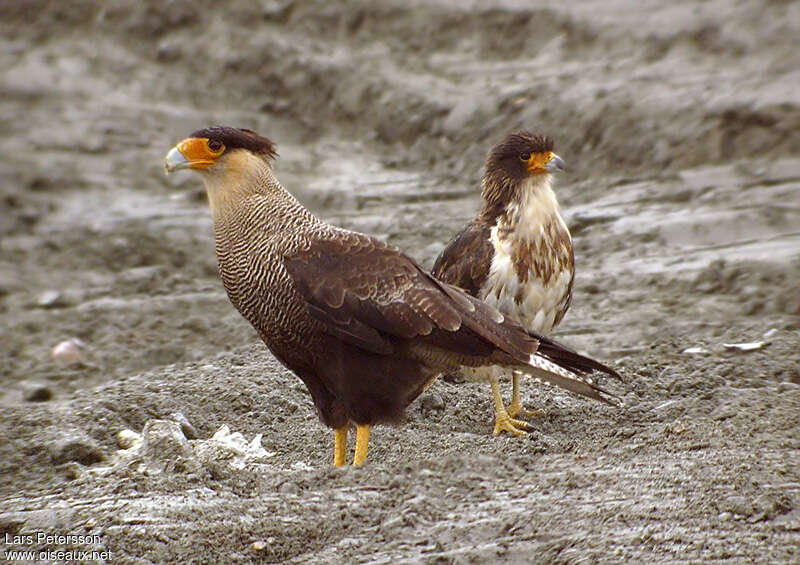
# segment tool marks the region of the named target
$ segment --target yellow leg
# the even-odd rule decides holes
[[[347,438],[349,425],[350,424],[346,424],[340,428],[334,430],[334,436],[335,440],[334,447],[334,466],[339,467],[345,465],[346,459]]]
[[[515,372],[512,375],[512,401],[507,409],[508,415],[512,418],[520,417],[525,418],[530,418],[542,416],[542,411],[536,410],[530,411],[524,408],[521,403],[519,381],[520,377],[519,373]]]
[[[357,425],[355,452],[353,462],[353,466],[359,466],[363,464],[367,455],[371,426],[367,425]]]
[[[526,435],[525,429],[530,428],[526,422],[512,419],[509,415],[503,402],[499,389],[498,379],[493,375],[490,380],[495,407],[495,418],[494,435],[498,435],[504,431],[508,432],[515,436],[519,436]]]

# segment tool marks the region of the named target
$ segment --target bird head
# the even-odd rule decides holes
[[[276,156],[275,146],[269,139],[262,137],[252,130],[219,126],[214,126],[196,131],[180,142],[167,153],[165,160],[165,168],[167,173],[183,169],[191,169],[203,173],[211,173],[220,172],[226,169],[230,169],[234,161],[249,156],[255,156],[267,161]]]
[[[275,146],[270,140],[259,135],[252,130],[218,126],[197,130],[169,151],[165,158],[165,168],[167,173],[183,169],[190,169],[198,172],[203,180],[211,209],[215,218],[236,209],[252,193],[263,190],[266,185],[264,180],[272,175],[270,161],[276,155]]]
[[[527,191],[525,187],[533,188],[541,185],[538,181],[549,182],[551,173],[566,170],[566,163],[553,151],[554,143],[551,138],[541,135],[536,135],[526,131],[518,131],[510,134],[489,152],[484,175],[483,194],[486,208],[495,212],[510,202],[522,198]]]
[[[552,139],[545,136],[532,134],[526,131],[510,133],[505,139],[491,150],[486,163],[486,175],[494,177],[499,181],[519,181],[533,175],[542,175],[565,170],[566,166],[565,162],[553,152],[554,144]]]

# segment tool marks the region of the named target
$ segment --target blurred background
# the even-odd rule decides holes
[[[797,386],[800,380],[800,2],[774,0],[521,2],[421,1],[30,1],[0,1],[0,406],[18,444],[3,464],[26,485],[60,485],[40,430],[82,429],[97,452],[113,450],[113,434],[126,424],[139,431],[147,418],[182,409],[202,434],[209,434],[234,414],[250,435],[275,423],[262,412],[264,404],[290,421],[295,410],[314,425],[292,432],[276,426],[264,444],[278,451],[297,433],[297,454],[321,467],[328,460],[327,434],[316,421],[300,386],[269,363],[255,333],[230,306],[217,276],[211,223],[200,180],[191,174],[164,176],[163,156],[193,130],[215,123],[252,128],[278,143],[277,178],[309,208],[328,221],[387,239],[430,268],[437,253],[478,207],[481,175],[487,151],[511,130],[523,128],[550,135],[569,170],[555,179],[555,188],[575,240],[577,274],[573,305],[556,336],[637,376],[620,392],[646,404],[636,416],[659,454],[665,426],[680,420],[709,423],[700,445],[717,435],[720,406],[746,453],[757,421],[777,462],[797,443]],[[490,439],[488,393],[460,388],[486,404],[447,417],[471,438],[442,448],[457,457],[480,433],[486,454],[499,446]],[[217,379],[257,362],[269,385],[252,377],[254,397],[230,397],[240,381],[212,381],[198,366]],[[433,388],[440,400],[412,410],[412,420],[430,430],[429,414],[451,411],[465,393]],[[548,453],[574,453],[570,424],[554,418],[546,427]],[[406,452],[383,439],[373,462],[425,460],[409,443],[404,429]],[[204,383],[166,407],[163,393],[174,382],[186,386]],[[275,392],[291,381],[286,398],[277,393],[262,405],[252,399],[269,387]],[[621,424],[600,420],[594,433],[601,435]],[[574,424],[588,433],[588,417],[577,412]],[[779,400],[794,408],[770,413]],[[668,398],[676,401],[663,411],[652,411]],[[730,486],[737,469],[719,479]]]
[[[200,183],[189,174],[165,179],[163,153],[193,130],[213,123],[250,127],[278,143],[277,173],[285,186],[325,219],[389,239],[429,267],[440,248],[476,209],[486,151],[512,129],[525,128],[551,135],[570,169],[555,186],[576,239],[578,297],[562,328],[577,332],[580,320],[593,314],[586,303],[600,301],[605,309],[658,296],[623,297],[623,287],[643,288],[639,277],[608,283],[624,271],[655,276],[654,283],[704,277],[691,292],[731,291],[741,277],[733,314],[800,313],[795,283],[800,251],[800,164],[800,58],[797,53],[800,7],[795,2],[496,2],[213,2],[177,0],[135,3],[98,1],[2,3],[0,186],[0,309],[11,334],[3,340],[5,378],[38,372],[51,346],[62,338],[78,337],[113,356],[115,368],[188,359],[254,336],[227,305],[216,279],[210,224]],[[198,300],[219,315],[223,328],[204,328],[193,351],[185,338],[198,330],[172,314],[174,295],[214,289]],[[738,273],[758,259],[777,264],[779,272]],[[753,277],[780,278],[775,288],[761,294]],[[624,342],[647,340],[640,328]],[[659,305],[652,305],[654,317],[666,315]],[[602,295],[614,285],[618,298]],[[114,347],[126,339],[126,351]]]

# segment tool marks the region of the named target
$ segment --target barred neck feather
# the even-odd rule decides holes
[[[306,229],[319,225],[321,221],[312,214],[292,195],[276,179],[268,162],[260,157],[244,150],[236,150],[223,157],[226,161],[220,164],[219,170],[210,170],[203,176],[216,231],[223,230],[236,226],[240,229],[246,228],[248,224],[256,223],[263,235],[272,235]]]

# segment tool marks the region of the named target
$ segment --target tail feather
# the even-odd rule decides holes
[[[577,394],[615,406],[620,405],[619,397],[597,385],[589,378],[572,372],[541,356],[535,354],[530,356],[529,365],[517,365],[513,368],[531,376],[540,381],[551,384]]]
[[[580,354],[564,345],[553,340],[547,337],[531,333],[540,343],[538,349],[538,354],[545,357],[556,364],[568,370],[583,373],[598,371],[622,380],[622,378],[617,371],[595,360]]]
[[[583,396],[614,405],[615,395],[598,386],[585,374],[597,371],[622,379],[614,369],[581,354],[547,337],[529,331],[488,304],[466,293],[458,288],[433,278],[429,277],[459,308],[464,326],[510,357],[501,364],[529,375],[537,379]]]

